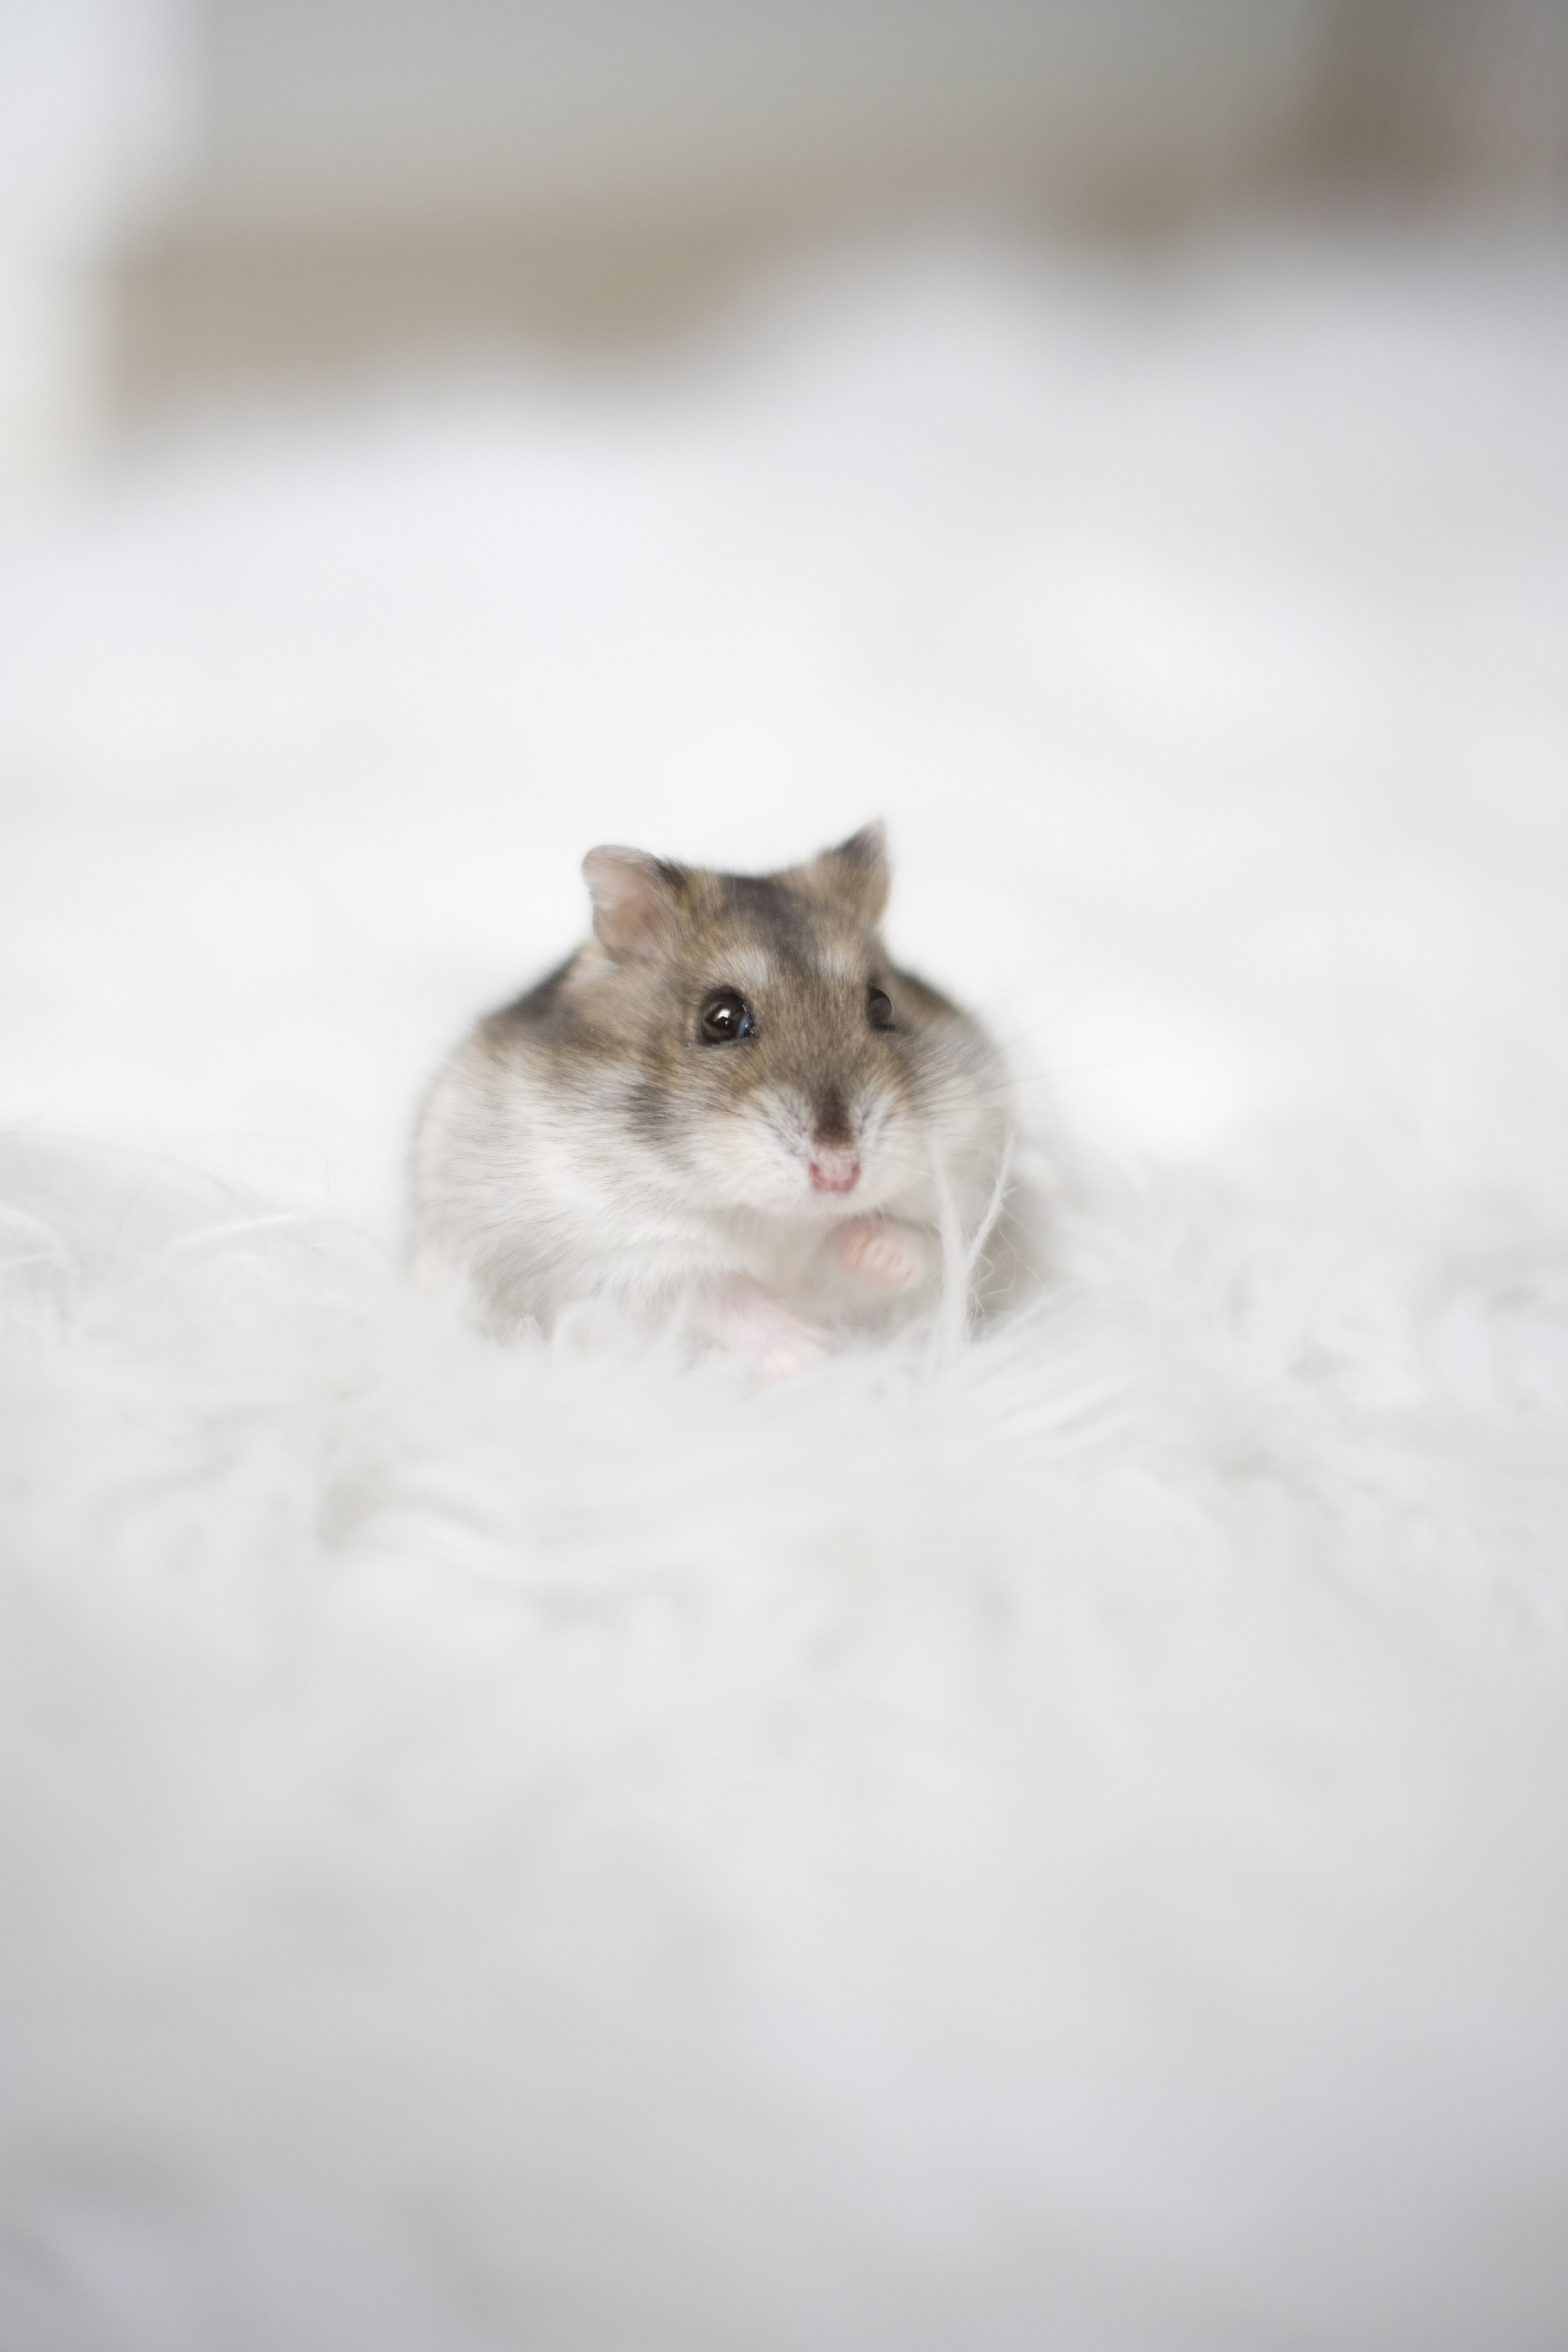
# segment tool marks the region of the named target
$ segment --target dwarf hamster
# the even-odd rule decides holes
[[[1005,1067],[980,1024],[889,958],[878,932],[890,877],[879,823],[796,867],[757,877],[692,869],[626,847],[598,846],[584,859],[594,934],[527,994],[481,1020],[431,1086],[412,1148],[414,1266],[420,1279],[460,1286],[477,1319],[497,1333],[553,1326],[566,1310],[592,1305],[644,1329],[672,1326],[742,1350],[768,1372],[790,1370],[846,1335],[890,1329],[959,1285],[984,1299],[1011,1278],[1005,1202],[1010,1113]]]

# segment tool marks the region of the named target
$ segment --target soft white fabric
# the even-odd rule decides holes
[[[1567,2334],[1568,1636],[1568,251],[1559,237],[1316,241],[1050,270],[961,250],[842,269],[706,353],[616,383],[547,377],[372,394],[144,451],[0,550],[4,1573],[0,1580],[0,2337],[30,2352],[1179,2352],[1293,2346],[1542,2352]],[[982,1344],[855,1355],[770,1391],[725,1360],[483,1344],[406,1291],[397,1267],[399,1155],[416,1093],[449,1036],[578,935],[581,851],[603,837],[738,867],[792,859],[879,812],[893,829],[896,949],[983,1009],[1021,1058],[1057,1172],[1056,1285],[1031,1319]]]

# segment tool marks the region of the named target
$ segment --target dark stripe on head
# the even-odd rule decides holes
[[[811,929],[808,911],[794,890],[772,877],[721,876],[724,908],[756,928],[768,950],[784,961],[799,967],[805,965]]]
[[[836,1085],[827,1087],[817,1097],[814,1106],[814,1140],[825,1146],[846,1146],[853,1140],[853,1131],[845,1097],[840,1088]]]

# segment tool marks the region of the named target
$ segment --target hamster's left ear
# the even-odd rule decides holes
[[[885,824],[880,819],[871,822],[836,846],[822,853],[814,863],[813,871],[837,899],[847,900],[867,921],[879,919],[887,903],[890,883]]]
[[[588,851],[582,870],[593,902],[595,931],[603,946],[616,961],[649,962],[656,960],[675,931],[678,904],[687,881],[683,868],[630,847],[605,845]]]

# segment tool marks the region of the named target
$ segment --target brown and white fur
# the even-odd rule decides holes
[[[460,1286],[476,1318],[495,1332],[553,1326],[567,1310],[591,1305],[644,1330],[674,1326],[742,1349],[769,1372],[794,1369],[841,1336],[893,1329],[962,1285],[963,1306],[1007,1288],[1016,1264],[1003,1211],[1009,1120],[1005,1071],[980,1024],[889,959],[877,930],[889,883],[881,826],[871,826],[803,866],[758,878],[685,868],[626,848],[598,847],[584,858],[595,933],[573,956],[517,1002],[482,1019],[434,1083],[418,1120],[413,1152],[414,1265],[420,1279]],[[749,1031],[714,1041],[701,1026],[715,1000],[742,999]]]

